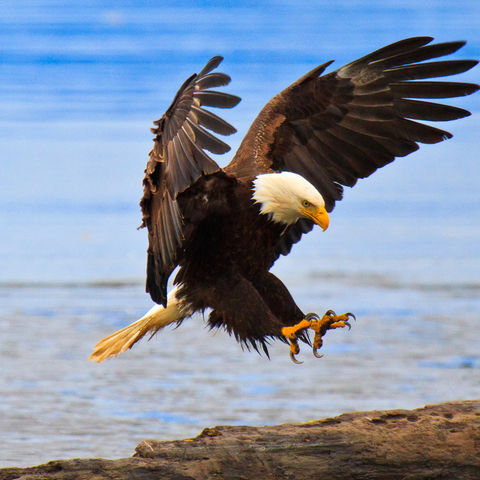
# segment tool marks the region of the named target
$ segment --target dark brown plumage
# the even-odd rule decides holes
[[[222,170],[205,152],[226,153],[230,147],[208,131],[228,136],[235,131],[233,127],[203,107],[231,108],[241,101],[238,97],[211,89],[229,84],[230,77],[213,71],[221,63],[222,57],[212,58],[200,73],[192,76],[182,85],[173,102],[161,119],[156,122],[154,145],[147,165],[142,199],[143,225],[148,227],[149,241],[147,271],[147,289],[153,300],[167,308],[167,280],[176,266],[180,267],[174,283],[181,285],[174,299],[188,306],[188,314],[198,310],[213,309],[208,320],[212,327],[223,327],[245,344],[264,348],[269,337],[285,339],[283,327],[297,324],[304,316],[284,285],[268,271],[280,254],[287,254],[302,235],[312,229],[314,222],[309,216],[300,216],[295,222],[282,224],[263,214],[252,198],[252,185],[257,176],[268,173],[288,171],[301,175],[319,191],[329,213],[342,198],[344,186],[353,187],[358,179],[367,177],[379,168],[418,149],[418,143],[436,143],[453,136],[446,131],[417,121],[441,121],[458,119],[470,115],[467,110],[424,100],[456,97],[471,94],[479,88],[476,84],[429,80],[467,71],[478,62],[471,60],[430,60],[453,53],[463,46],[465,42],[431,43],[431,37],[416,37],[403,40],[375,51],[332,72],[322,75],[332,61],[315,68],[273,98],[262,110],[253,123],[230,164]],[[131,342],[128,348],[149,330],[144,325],[145,332]]]

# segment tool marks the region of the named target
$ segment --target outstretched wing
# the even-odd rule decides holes
[[[457,97],[473,93],[480,87],[474,84],[454,82],[432,81],[427,79],[462,73],[476,65],[477,61],[470,60],[424,61],[450,54],[462,47],[466,42],[452,42],[428,45],[433,39],[429,37],[416,37],[400,41],[375,51],[324,76],[320,76],[331,61],[313,69],[275,97],[266,105],[254,122],[231,163],[224,169],[229,173],[240,177],[251,177],[261,173],[286,170],[298,173],[315,185],[325,199],[327,211],[332,211],[336,201],[341,200],[344,186],[353,187],[359,178],[365,178],[381,167],[418,149],[418,143],[435,143],[451,137],[450,133],[414,120],[437,121],[452,120],[467,116],[471,113],[456,107],[420,100]],[[310,220],[301,220],[287,230],[278,247],[278,253],[287,254],[303,233],[310,231],[313,225]]]
[[[209,130],[224,135],[230,135],[236,131],[232,126],[211,112],[201,107],[205,106],[231,108],[241,101],[239,97],[222,92],[210,90],[210,88],[227,85],[230,81],[230,76],[217,72],[212,72],[224,58],[218,56],[211,59],[200,73],[193,75],[186,80],[176,95],[172,104],[161,118],[153,123],[157,126],[151,130],[155,135],[153,148],[150,153],[143,180],[144,192],[140,203],[143,215],[141,227],[147,226],[149,243],[148,251],[146,288],[155,302],[166,305],[166,285],[168,278],[180,259],[184,234],[182,214],[177,202],[177,195],[193,185],[200,177],[220,171],[219,165],[208,156],[205,150],[218,154],[224,153],[230,150],[229,146],[207,131]]]

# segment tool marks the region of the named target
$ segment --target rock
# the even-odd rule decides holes
[[[77,480],[164,479],[186,480],[199,479],[308,479],[343,480],[350,479],[415,480],[421,479],[450,480],[480,480],[480,400],[439,404],[414,410],[396,410],[347,413],[334,418],[313,421],[303,424],[289,424],[265,427],[225,426],[206,428],[196,438],[173,441],[144,440],[139,444],[133,457],[119,460],[81,459],[52,461],[36,467],[0,469],[0,480],[73,479]]]

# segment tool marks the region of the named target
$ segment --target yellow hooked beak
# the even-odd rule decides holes
[[[302,213],[311,219],[315,224],[319,225],[324,232],[328,228],[329,224],[329,215],[324,207],[317,208],[319,209],[303,208],[301,209]]]

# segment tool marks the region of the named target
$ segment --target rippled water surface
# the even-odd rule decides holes
[[[98,456],[108,458],[132,455],[135,445],[144,438],[171,439],[196,435],[203,427],[218,424],[268,424],[305,421],[346,411],[400,407],[412,408],[435,402],[480,396],[480,215],[478,151],[479,95],[455,101],[475,115],[445,127],[455,134],[454,140],[425,148],[385,168],[347,193],[332,215],[329,231],[312,233],[274,267],[304,311],[353,311],[358,319],[351,331],[333,331],[326,336],[322,360],[315,359],[307,347],[302,349],[303,366],[292,365],[285,344],[272,344],[270,360],[244,350],[223,332],[208,332],[200,315],[135,346],[133,350],[97,366],[86,361],[93,345],[102,337],[140,317],[152,304],[144,290],[146,232],[135,230],[140,221],[138,202],[145,159],[151,145],[150,122],[165,110],[182,80],[216,53],[226,56],[221,68],[234,78],[228,90],[244,98],[236,109],[222,113],[240,132],[228,140],[234,150],[262,104],[313,66],[334,57],[339,65],[386,43],[409,35],[430,34],[441,40],[466,39],[470,42],[458,57],[480,57],[479,2],[362,2],[297,2],[280,0],[264,3],[184,2],[180,8],[173,2],[84,2],[70,5],[55,1],[3,3],[0,19],[0,163],[0,427],[2,434],[0,465],[31,465],[55,458]],[[478,68],[462,77],[467,81],[479,81]]]

